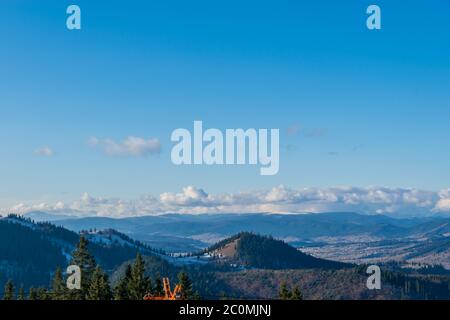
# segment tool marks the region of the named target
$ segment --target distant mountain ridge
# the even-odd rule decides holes
[[[382,263],[392,261],[404,263],[407,267],[412,263],[442,265],[450,270],[450,218],[438,217],[399,219],[381,215],[364,215],[348,212],[305,214],[216,214],[186,215],[174,214],[116,219],[98,217],[64,220],[55,222],[77,232],[91,225],[100,229],[113,228],[153,247],[163,248],[168,251],[177,252],[190,252],[204,249],[217,242],[243,231],[271,235],[301,249],[305,252],[324,259],[353,263]]]
[[[111,228],[152,247],[161,248],[169,252],[190,252],[202,250],[219,241],[243,231],[271,235],[292,245],[311,255],[325,259],[353,263],[383,263],[391,261],[404,263],[406,267],[415,263],[424,264],[441,265],[450,270],[450,218],[438,217],[399,219],[381,215],[365,215],[349,212],[333,212],[316,214],[212,214],[191,215],[187,214],[168,214],[157,216],[132,217],[119,219],[100,217],[55,220],[54,223],[76,232],[89,228],[106,229]]]
[[[74,231],[78,231],[90,228],[105,229],[110,228],[115,229],[135,239],[148,243],[153,246],[158,247],[169,246],[183,239],[186,245],[186,251],[191,251],[196,248],[204,248],[217,241],[242,231],[247,231],[262,234],[268,234],[295,244],[321,237],[336,237],[362,235],[362,234],[381,238],[389,238],[413,236],[421,232],[432,231],[434,225],[442,225],[450,223],[450,218],[430,218],[396,219],[381,215],[364,215],[343,212],[343,213],[301,214],[290,215],[274,214],[213,214],[191,215],[170,214],[158,216],[148,216],[117,219],[102,217],[81,218],[55,221],[55,223]]]
[[[77,219],[78,217],[68,214],[61,214],[49,213],[41,211],[32,211],[30,212],[29,212],[24,215],[23,216],[37,222],[51,222],[61,220]]]

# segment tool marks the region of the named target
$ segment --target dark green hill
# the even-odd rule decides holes
[[[17,216],[11,215],[6,218],[0,219],[0,294],[5,282],[10,279],[18,286],[22,285],[27,288],[31,286],[48,286],[52,275],[57,266],[65,268],[71,258],[71,254],[79,240],[79,234],[49,223],[36,223],[31,220]],[[148,255],[158,252],[113,230],[84,232],[82,233],[89,241],[88,249],[105,271],[112,271],[122,263],[135,257],[138,251]]]
[[[269,236],[263,236],[247,232],[243,232],[220,242],[207,250],[205,251],[219,258],[244,267],[266,269],[290,269],[317,268],[336,269],[348,267],[351,265],[343,263],[317,258],[302,252],[282,241]]]
[[[61,245],[51,241],[45,236],[45,232],[39,231],[34,228],[28,227],[22,223],[14,223],[10,221],[0,221],[0,292],[2,292],[4,283],[9,279],[13,279],[18,285],[31,285],[43,284],[48,285],[51,272],[55,270],[56,266],[61,266],[67,264]]]

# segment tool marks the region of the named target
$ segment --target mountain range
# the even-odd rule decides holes
[[[145,266],[148,277],[154,279],[165,275],[175,282],[177,273],[183,270],[188,272],[201,296],[207,299],[227,298],[244,299],[261,299],[276,298],[280,284],[285,283],[291,287],[300,284],[305,298],[313,299],[449,299],[450,277],[439,269],[430,269],[427,274],[414,272],[386,266],[383,272],[384,285],[382,290],[376,292],[368,290],[365,286],[367,277],[364,265],[359,265],[334,261],[317,257],[296,248],[282,240],[246,231],[237,233],[200,250],[187,253],[171,253],[161,249],[156,249],[141,241],[135,240],[128,235],[110,228],[101,230],[93,227],[75,232],[48,222],[35,222],[28,218],[11,215],[0,220],[0,287],[10,278],[19,286],[47,286],[57,266],[66,267],[70,262],[72,252],[81,235],[88,239],[90,251],[101,266],[109,275],[113,285],[124,273],[139,251],[144,256]],[[405,228],[415,228],[428,235],[430,229],[410,220]],[[172,215],[158,218],[172,221],[180,218],[195,222],[196,217],[180,217]],[[443,228],[434,228],[434,234],[440,234]],[[199,217],[206,220],[220,217]]]
[[[399,219],[381,215],[363,215],[355,213],[334,212],[318,214],[216,214],[188,215],[173,214],[116,219],[104,217],[68,218],[64,215],[53,217],[52,222],[75,232],[91,228],[100,229],[114,229],[132,238],[147,244],[152,247],[161,248],[170,252],[190,252],[204,249],[217,242],[240,232],[245,231],[270,235],[317,257],[352,263],[401,262],[414,267],[423,263],[438,264],[450,269],[450,218],[438,217]],[[27,215],[39,220],[48,220],[48,214],[35,212]]]

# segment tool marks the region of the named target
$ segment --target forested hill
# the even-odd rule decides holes
[[[68,265],[73,251],[79,239],[79,234],[49,223],[35,223],[31,220],[10,214],[7,218],[0,218],[0,289],[8,279],[13,279],[15,283],[26,287],[48,285],[52,275],[57,266],[64,268]],[[90,240],[89,249],[95,257],[98,263],[106,270],[111,271],[124,261],[134,258],[138,251],[148,255],[152,254],[156,251],[117,232],[110,230],[100,232],[91,230],[82,232],[84,236]]]
[[[205,251],[205,252],[231,261],[239,265],[247,267],[266,269],[287,269],[310,268],[318,268],[335,269],[348,267],[351,265],[343,263],[317,258],[302,252],[282,241],[269,236],[263,236],[247,232],[243,232],[222,241]]]
[[[54,271],[56,266],[63,266],[67,264],[67,260],[65,254],[62,243],[58,244],[54,241],[49,240],[50,236],[44,236],[45,232],[39,230],[30,221],[20,220],[4,219],[0,221],[0,287],[3,288],[4,284],[7,280],[12,279],[17,283],[29,286],[34,285],[47,285],[52,271]],[[78,238],[76,234],[69,233],[63,233],[59,239],[67,244],[71,243]]]

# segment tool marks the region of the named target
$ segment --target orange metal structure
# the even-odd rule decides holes
[[[171,290],[169,278],[163,278],[164,295],[163,296],[159,295],[154,296],[156,295],[149,294],[145,295],[144,300],[148,300],[146,301],[153,300],[180,300],[181,298],[180,291],[181,293],[181,287],[178,283],[172,292]]]

